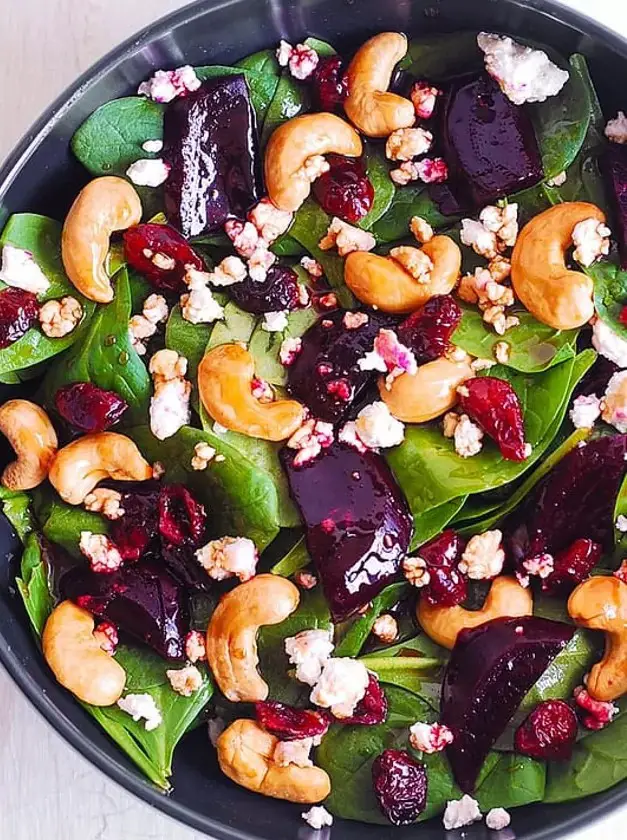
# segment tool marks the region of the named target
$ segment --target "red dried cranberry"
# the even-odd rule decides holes
[[[576,586],[588,577],[590,573],[599,561],[602,553],[602,545],[589,539],[581,538],[573,542],[571,546],[563,551],[554,558],[554,570],[542,583],[542,590],[551,595],[565,596],[571,593]]]
[[[540,703],[531,713],[516,731],[515,736],[515,748],[517,752],[539,760],[550,760],[561,761],[570,759],[576,739],[578,727],[577,717],[574,711],[564,700],[548,700]]]
[[[460,391],[462,395],[460,401],[461,407],[497,444],[504,458],[515,461],[522,461],[527,458],[522,410],[518,396],[510,384],[504,380],[493,377],[485,376],[467,380]]]
[[[600,701],[595,699],[591,696],[586,688],[582,685],[575,688],[573,694],[577,707],[577,711],[582,724],[586,728],[595,731],[601,730],[611,723],[615,715],[619,712],[619,708],[609,701]]]
[[[198,543],[205,530],[206,516],[204,508],[183,485],[169,485],[161,488],[158,506],[158,524],[159,532],[166,542],[175,545],[193,544]]]
[[[62,387],[55,394],[54,401],[56,409],[63,419],[78,430],[91,433],[105,431],[119,421],[128,407],[128,403],[115,392],[102,389],[88,382],[79,382]]]
[[[323,736],[329,728],[332,718],[330,714],[321,710],[311,710],[295,708],[276,701],[262,701],[255,704],[256,719],[261,726],[280,740],[288,741]]]
[[[397,332],[400,341],[409,347],[414,353],[419,365],[436,359],[444,355],[450,347],[450,338],[460,322],[462,315],[461,309],[453,297],[449,295],[435,295],[421,309],[415,312],[399,325]]]
[[[265,280],[260,282],[255,281],[248,277],[242,282],[234,284],[227,289],[228,293],[234,302],[244,310],[256,314],[286,310],[292,311],[299,306],[298,275],[290,268],[283,265],[275,265],[269,269]]]
[[[619,321],[622,325],[626,325],[627,327],[627,306],[623,306],[621,309],[619,316]]]
[[[372,765],[373,790],[380,808],[382,812],[393,825],[404,825],[413,823],[424,810],[427,802],[428,780],[425,766],[417,762],[405,751],[388,749],[375,758]]]
[[[462,603],[468,595],[467,579],[457,568],[466,543],[451,529],[447,529],[437,537],[419,548],[418,554],[425,561],[430,578],[429,583],[423,588],[423,596],[430,604],[450,607]]]
[[[358,158],[351,158],[340,155],[328,154],[327,159],[331,169],[315,180],[313,184],[313,194],[320,205],[330,216],[337,216],[350,223],[356,223],[365,217],[371,208],[374,200],[374,188],[367,176],[364,161]]]
[[[353,715],[347,718],[340,719],[339,722],[343,724],[360,725],[377,725],[382,723],[387,719],[388,705],[386,695],[377,678],[371,673],[365,695],[355,708]]]
[[[157,536],[158,500],[158,493],[153,486],[145,490],[123,493],[121,503],[125,515],[111,523],[111,536],[124,560],[137,560],[144,554],[150,543]]]
[[[314,97],[314,104],[317,110],[333,113],[339,111],[348,93],[347,79],[344,72],[342,59],[336,55],[320,59],[312,77],[312,81]]]
[[[206,270],[203,261],[178,231],[167,225],[150,223],[133,226],[124,232],[125,255],[129,264],[159,290],[179,293],[185,290],[184,276],[188,265],[199,271]]]
[[[16,288],[7,288],[0,292],[0,349],[7,347],[22,337],[37,320],[39,308],[36,295]]]

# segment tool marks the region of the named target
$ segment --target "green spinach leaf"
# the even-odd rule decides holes
[[[346,628],[336,627],[336,647],[333,655],[343,657],[354,657],[358,656],[370,634],[375,621],[380,615],[393,607],[408,591],[408,585],[403,582],[389,585],[378,595],[374,598],[365,613],[346,623]]]
[[[192,381],[196,380],[198,366],[204,355],[213,329],[214,324],[193,324],[182,317],[180,305],[176,304],[170,312],[166,326],[165,335],[165,344],[168,349],[173,349],[188,359],[188,378]]]
[[[389,174],[391,168],[385,156],[383,148],[367,143],[365,149],[366,164],[368,177],[374,189],[374,199],[373,204],[369,212],[358,224],[360,228],[370,230],[376,222],[386,214],[392,203],[396,192],[396,188]]]
[[[410,551],[414,550],[439,534],[448,524],[463,508],[468,497],[463,496],[453,499],[431,509],[414,518],[414,531],[410,546]]]
[[[34,631],[40,635],[53,606],[52,596],[49,590],[47,566],[43,557],[39,537],[33,532],[29,532],[24,538],[24,548],[20,563],[20,576],[16,578],[16,584],[23,600],[26,611]]]
[[[604,261],[593,264],[586,269],[586,273],[593,279],[594,288],[595,309],[599,317],[624,339],[627,339],[627,327],[620,322],[620,314],[623,306],[627,304],[627,271],[622,270],[619,266],[611,262]]]
[[[479,777],[475,795],[484,814],[491,809],[500,807],[513,808],[543,800],[545,791],[547,768],[545,763],[521,755],[490,752]]]
[[[379,244],[394,242],[408,237],[410,220],[415,215],[422,217],[433,227],[439,229],[450,226],[459,219],[455,216],[444,216],[440,211],[423,184],[411,184],[397,189],[388,209],[378,221],[372,226],[371,231]]]
[[[108,534],[110,529],[108,521],[103,517],[95,513],[87,511],[81,507],[68,505],[60,499],[50,486],[44,485],[33,490],[33,506],[43,534],[50,542],[60,545],[74,558],[79,559],[83,556],[79,549],[80,536],[82,531],[90,531],[97,534]]]
[[[267,109],[261,132],[261,146],[264,148],[272,132],[280,125],[307,110],[309,106],[309,98],[306,88],[295,80],[285,69],[280,77],[273,96]]]
[[[21,491],[12,491],[0,485],[0,506],[4,514],[11,524],[19,538],[24,543],[28,534],[35,529],[35,525],[31,511],[31,500],[28,493]]]
[[[311,559],[307,549],[304,536],[303,535],[279,562],[272,566],[271,573],[285,577],[290,577],[311,563]]]
[[[421,37],[410,40],[407,53],[398,68],[405,70],[417,79],[439,81],[449,78],[461,72],[468,72],[474,69],[480,70],[483,65],[483,55],[477,44],[477,33],[469,31],[458,32]]]

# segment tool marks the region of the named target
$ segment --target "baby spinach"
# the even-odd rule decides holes
[[[408,591],[408,585],[404,582],[398,582],[387,587],[373,599],[365,613],[346,623],[345,627],[336,627],[336,646],[334,655],[338,656],[357,657],[361,651],[371,632],[376,619],[383,613],[391,609]]]
[[[303,257],[306,253],[306,249],[296,239],[292,237],[290,233],[285,233],[274,242],[270,249],[274,253],[278,256],[287,257]]]
[[[28,534],[35,529],[35,525],[31,510],[31,500],[29,494],[23,491],[16,491],[10,490],[0,485],[0,506],[5,516],[9,521],[21,541],[24,542]]]
[[[468,497],[466,496],[460,496],[431,509],[414,518],[414,530],[410,546],[410,550],[414,550],[439,534],[448,524],[463,508]]]
[[[77,559],[82,556],[79,547],[80,536],[82,531],[88,531],[98,534],[109,534],[109,522],[98,514],[85,510],[81,507],[68,505],[60,499],[50,486],[44,485],[33,490],[33,506],[43,534],[51,542],[61,546],[72,556]]]
[[[491,809],[501,807],[512,808],[543,800],[546,784],[547,765],[543,762],[527,757],[510,753],[505,754],[492,751],[487,757],[478,780],[477,787],[474,795],[478,801],[480,809],[485,813]]]
[[[441,676],[442,660],[432,657],[421,657],[413,655],[388,657],[375,654],[370,654],[362,659],[367,668],[377,674],[379,680],[387,685],[396,685],[421,695],[426,683],[437,683],[439,689]]]
[[[594,288],[595,309],[599,317],[624,339],[627,339],[627,326],[623,325],[619,318],[623,306],[627,305],[627,271],[623,270],[617,265],[611,262],[605,261],[595,263],[586,269],[586,273],[593,279]]]
[[[468,72],[474,69],[481,69],[483,62],[483,55],[477,44],[477,32],[463,31],[415,38],[410,40],[407,53],[400,63],[398,68],[406,71],[417,79],[421,80],[440,81],[462,72]]]
[[[253,314],[246,312],[232,302],[228,302],[224,307],[224,320],[216,321],[210,334],[206,349],[207,351],[219,345],[227,343],[241,342],[248,344],[255,328],[258,318]]]
[[[272,566],[271,573],[285,577],[290,577],[311,563],[311,559],[307,549],[304,536],[303,535],[282,558],[282,559]]]
[[[16,578],[16,583],[32,626],[36,633],[40,635],[53,606],[52,596],[49,590],[47,566],[43,557],[39,537],[33,532],[29,532],[24,538],[24,547],[20,563],[20,576]]]
[[[272,132],[282,124],[307,110],[309,106],[309,98],[306,88],[292,77],[288,71],[284,70],[280,77],[273,96],[266,111],[261,130],[261,147],[265,147]]]
[[[181,312],[181,307],[177,304],[170,312],[166,326],[165,335],[165,344],[168,349],[173,349],[188,359],[188,378],[192,381],[196,381],[197,368],[204,355],[214,324],[193,324],[183,318]]]
[[[374,189],[374,199],[373,204],[369,212],[358,224],[360,228],[370,230],[375,223],[386,214],[392,203],[396,192],[396,188],[389,175],[390,167],[385,156],[383,147],[377,146],[367,143],[364,149],[366,160],[367,175]]]
[[[333,46],[327,42],[315,37],[308,37],[304,42],[304,44],[312,49],[322,58],[328,57],[336,54],[337,52]]]
[[[416,215],[424,219],[433,227],[439,229],[446,227],[456,222],[458,217],[454,216],[444,216],[439,210],[436,204],[431,197],[425,185],[421,184],[411,184],[397,189],[387,210],[376,223],[372,226],[371,231],[380,245],[406,238],[409,234],[409,224],[412,217]]]
[[[275,57],[271,50],[267,50],[243,60],[236,66],[211,65],[195,68],[197,76],[203,81],[230,75],[237,75],[243,71],[246,78],[253,107],[256,113],[258,125],[262,124],[277,90],[281,72]]]

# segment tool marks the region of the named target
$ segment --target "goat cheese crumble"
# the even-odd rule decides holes
[[[604,321],[597,317],[593,324],[592,344],[595,350],[605,357],[616,364],[621,368],[627,368],[627,340],[622,338]]]
[[[295,676],[298,681],[314,686],[320,678],[324,664],[330,657],[334,648],[330,633],[326,630],[314,629],[302,631],[295,636],[285,638],[285,650],[291,664],[296,666]]]
[[[15,247],[9,244],[5,244],[2,249],[2,263],[0,267],[0,280],[9,286],[39,295],[44,294],[50,286],[50,282],[35,260],[33,254],[29,251]]]
[[[282,332],[287,328],[288,324],[287,312],[284,311],[265,312],[262,326],[262,330],[269,332]]]
[[[255,576],[258,559],[258,553],[254,542],[248,538],[227,536],[211,541],[194,553],[197,560],[211,578],[215,580],[224,580],[235,576],[243,583]]]
[[[617,116],[607,122],[604,132],[606,137],[612,142],[619,144],[627,144],[627,117],[623,111],[618,111]]]
[[[357,705],[364,697],[370,681],[369,673],[365,665],[360,661],[346,657],[327,659],[323,665],[321,674],[310,695],[310,700],[313,704],[323,708],[330,708],[332,714],[339,719],[350,717],[354,712]]]
[[[146,731],[153,731],[161,725],[162,721],[162,717],[153,697],[147,693],[141,694],[129,694],[117,701],[117,706],[123,711],[129,714],[135,722],[144,719]]]
[[[309,824],[312,829],[317,830],[333,825],[333,817],[324,806],[313,806],[310,810],[301,814],[302,819]]]
[[[147,97],[158,103],[168,103],[177,97],[196,90],[202,85],[192,66],[186,65],[172,70],[157,70],[149,80],[141,84],[138,89],[138,95]]]
[[[437,723],[430,724],[422,722],[417,722],[410,727],[410,743],[413,748],[427,754],[432,754],[441,751],[453,742],[454,738],[453,734],[447,726]]]
[[[198,668],[194,665],[187,665],[180,669],[174,669],[166,670],[166,675],[173,690],[177,693],[184,697],[190,697],[202,687],[203,681],[202,675]]]
[[[482,819],[482,815],[477,801],[466,793],[461,799],[448,801],[443,818],[443,823],[444,827],[447,831],[464,827]]]
[[[126,174],[133,184],[137,186],[158,187],[166,181],[169,175],[170,167],[165,161],[160,158],[153,158],[151,159],[140,159],[131,164],[126,170]]]
[[[578,429],[585,428],[592,428],[599,417],[601,413],[601,401],[594,394],[589,396],[581,395],[574,399],[569,416],[574,427]]]
[[[508,827],[511,822],[511,816],[504,808],[493,808],[488,813],[485,820],[487,828],[496,831],[502,830]]]

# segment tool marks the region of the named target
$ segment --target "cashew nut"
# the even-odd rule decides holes
[[[267,145],[264,162],[266,186],[270,200],[280,210],[295,212],[310,194],[312,177],[307,171],[307,162],[312,158],[330,153],[335,153],[355,158],[362,154],[362,143],[358,134],[346,121],[331,113],[313,113],[298,116],[280,125],[272,134]]]
[[[575,623],[580,626],[605,632],[605,651],[602,660],[593,666],[587,679],[587,690],[594,699],[601,701],[613,701],[627,692],[627,585],[616,576],[599,576],[589,578],[578,586],[571,595],[568,602],[568,612]]]
[[[19,398],[7,402],[0,407],[0,432],[5,435],[18,457],[5,468],[1,478],[2,485],[11,490],[28,490],[36,487],[45,480],[58,445],[56,433],[45,411],[34,403]]]
[[[415,120],[415,110],[411,101],[388,91],[392,76],[396,65],[407,53],[407,38],[402,33],[384,32],[375,36],[362,45],[353,58],[347,71],[348,96],[344,104],[345,111],[350,120],[368,137],[387,137],[395,130],[412,126]]]
[[[83,188],[75,200],[66,218],[62,233],[62,260],[69,279],[79,292],[89,299],[101,303],[110,302],[115,295],[105,267],[110,244],[110,237],[113,232],[123,230],[139,223],[142,215],[142,206],[139,196],[131,184],[122,178],[113,176],[95,178]]]
[[[302,424],[304,417],[303,405],[294,400],[280,399],[266,404],[253,397],[251,384],[255,374],[253,356],[238,344],[225,344],[218,346],[206,353],[198,368],[198,389],[203,406],[212,418],[228,429],[253,437],[274,441],[281,441],[291,436]]]
[[[511,263],[511,280],[516,295],[527,309],[540,321],[556,329],[563,330],[578,328],[587,323],[594,314],[593,293],[593,282],[585,273],[568,269],[565,262],[565,255],[572,242],[572,233],[576,224],[591,217],[601,222],[605,221],[605,214],[593,204],[582,202],[564,202],[548,209],[531,219],[520,232],[512,254]]]
[[[274,762],[272,758],[278,739],[260,727],[255,721],[248,719],[237,719],[219,737],[216,745],[219,764],[225,775],[237,784],[263,795],[298,803],[317,803],[326,798],[331,790],[330,778],[324,770],[316,766],[302,767],[294,765],[280,766]]]
[[[132,440],[122,434],[110,432],[101,432],[84,436],[63,447],[55,456],[49,472],[49,480],[64,501],[72,505],[82,504],[86,497],[101,480],[108,478],[123,481],[143,481],[152,478],[152,469]]]
[[[386,384],[385,377],[381,377],[378,384],[381,399],[385,402],[393,416],[404,422],[419,423],[436,418],[452,408],[458,400],[457,389],[465,380],[472,378],[475,374],[470,365],[470,356],[463,361],[453,361],[445,356],[419,366],[415,374],[405,373],[393,380],[389,388]]]
[[[297,607],[300,597],[298,588],[287,579],[269,574],[261,574],[238,586],[223,596],[212,616],[207,629],[206,648],[209,665],[222,693],[232,702],[252,702],[264,700],[268,697],[268,686],[257,670],[258,660],[256,637],[260,626],[277,624],[285,620]]]
[[[459,632],[464,629],[473,628],[497,618],[506,617],[519,617],[531,615],[533,610],[533,599],[530,589],[523,588],[514,577],[501,576],[495,578],[481,610],[471,611],[458,605],[451,607],[436,606],[429,604],[425,598],[421,597],[417,606],[416,613],[419,623],[427,635],[437,643],[449,649],[453,649]]]
[[[406,247],[395,258],[377,255],[370,252],[356,251],[348,254],[345,263],[345,282],[359,300],[368,305],[393,314],[412,313],[435,295],[447,294],[454,288],[459,278],[461,266],[461,252],[458,245],[449,236],[437,235],[419,249]],[[414,251],[428,255],[433,265],[431,271],[424,276],[424,282],[417,280],[404,267],[401,261],[407,262]]]
[[[126,673],[119,663],[102,649],[93,634],[94,620],[91,614],[70,601],[63,601],[51,613],[43,629],[42,642],[44,657],[59,683],[74,694],[81,701],[96,706],[111,706],[122,696],[126,680]]]

